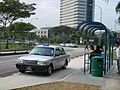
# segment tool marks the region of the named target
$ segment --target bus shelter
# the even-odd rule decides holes
[[[81,23],[80,23],[77,28],[77,30],[78,30],[85,33],[89,35],[95,35],[95,32],[99,30],[104,31],[105,35],[104,36],[105,40],[104,38],[104,48],[105,46],[104,51],[105,55],[104,60],[104,72],[105,76],[106,74],[110,68],[111,65],[113,65],[113,53],[114,49],[113,51],[114,43],[115,41],[113,32],[103,24],[99,22],[89,22],[85,21]],[[84,63],[85,65],[85,62]],[[85,73],[85,70],[84,71]]]

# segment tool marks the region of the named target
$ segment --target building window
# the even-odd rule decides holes
[[[44,31],[44,34],[46,34],[46,31]]]
[[[41,31],[41,34],[43,34],[43,31]]]
[[[40,34],[40,31],[38,31],[38,34]]]

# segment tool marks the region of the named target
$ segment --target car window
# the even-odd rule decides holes
[[[61,49],[60,48],[56,48],[56,53],[57,55],[61,55]]]
[[[46,47],[37,47],[33,49],[30,53],[30,54],[35,55],[50,56],[53,56],[54,54],[54,48]]]
[[[64,55],[65,53],[65,51],[62,47],[61,49],[61,54]]]
[[[64,55],[65,54],[65,50],[62,48],[58,48],[57,47],[56,52],[60,54],[58,55]]]

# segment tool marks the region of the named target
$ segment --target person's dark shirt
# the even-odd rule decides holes
[[[96,56],[101,56],[102,52],[102,50],[95,50]]]
[[[96,55],[95,51],[94,51],[90,52],[89,60],[90,59]]]

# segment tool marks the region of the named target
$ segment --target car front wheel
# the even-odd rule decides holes
[[[19,70],[20,73],[25,73],[25,70]]]
[[[49,76],[52,74],[53,70],[53,69],[52,65],[48,65],[50,66],[47,68],[47,70],[46,74]]]

